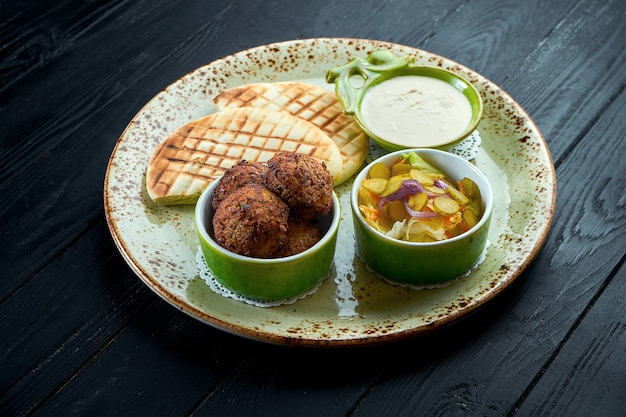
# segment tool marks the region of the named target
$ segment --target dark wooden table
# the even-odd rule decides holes
[[[244,415],[373,416],[386,415],[453,416],[459,415],[622,416],[626,409],[626,226],[626,90],[626,4],[621,0],[536,1],[462,0],[301,2],[193,1],[63,1],[0,2],[0,192],[2,196],[0,234],[0,416],[51,415]],[[428,335],[375,347],[340,349],[289,348],[253,341],[214,328],[182,313],[156,295],[130,270],[111,239],[103,208],[103,183],[109,157],[125,126],[149,99],[181,76],[220,57],[270,42],[319,37],[347,37],[384,40],[423,49],[450,58],[480,73],[509,93],[530,115],[542,131],[552,155],[558,180],[558,196],[553,224],[544,245],[535,260],[506,291],[463,320]]]

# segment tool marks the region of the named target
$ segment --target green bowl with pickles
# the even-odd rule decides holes
[[[436,149],[419,148],[393,152],[381,157],[367,165],[356,177],[353,184],[350,197],[357,254],[371,271],[393,283],[415,286],[439,286],[464,275],[475,267],[487,245],[489,228],[493,209],[493,192],[487,178],[470,162],[456,155]],[[478,189],[478,197],[474,197],[466,203],[468,208],[471,204],[476,204],[480,211],[480,216],[473,221],[471,226],[441,240],[434,240],[430,234],[424,234],[421,224],[413,215],[421,216],[411,209],[410,200],[414,194],[408,195],[396,201],[402,201],[409,210],[403,223],[410,226],[402,231],[401,238],[391,237],[394,233],[386,231],[383,224],[385,205],[380,205],[376,197],[372,197],[375,203],[368,203],[366,196],[374,192],[363,188],[364,181],[368,179],[371,167],[383,165],[392,170],[395,162],[412,153],[416,155],[429,166],[443,173],[448,183],[454,184],[462,180],[471,180],[471,184]],[[438,221],[436,212],[424,207],[425,216],[429,216],[433,222]],[[448,205],[452,202],[443,201],[450,197],[446,192],[439,201]],[[375,216],[368,217],[369,206],[373,212],[380,208]],[[448,223],[453,215],[441,214]],[[420,232],[413,234],[416,223]],[[431,191],[422,190],[427,194],[433,195]],[[392,194],[382,199],[392,199]],[[436,231],[435,235],[440,236],[440,231]],[[409,183],[403,182],[403,187]]]

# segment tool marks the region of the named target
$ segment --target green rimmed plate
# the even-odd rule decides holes
[[[122,134],[110,158],[104,185],[104,202],[107,221],[113,238],[124,259],[145,284],[173,306],[212,326],[238,335],[271,343],[306,346],[346,346],[384,343],[431,332],[463,317],[499,294],[513,282],[536,256],[544,242],[551,224],[556,198],[556,176],[549,149],[540,131],[525,111],[507,94],[483,76],[446,58],[410,47],[378,41],[355,39],[318,38],[283,42],[253,48],[212,62],[184,76],[158,94],[139,111]],[[342,219],[339,231],[335,264],[330,276],[316,293],[291,305],[263,308],[248,305],[213,293],[200,276],[195,258],[199,246],[194,227],[194,206],[159,206],[151,202],[145,191],[145,168],[154,149],[171,132],[181,125],[214,111],[211,98],[222,89],[253,82],[299,80],[334,90],[324,79],[326,70],[346,63],[356,56],[365,56],[381,48],[399,56],[413,53],[418,64],[441,67],[461,75],[475,86],[483,98],[483,118],[478,127],[483,142],[474,161],[492,183],[495,199],[487,256],[481,265],[468,276],[442,288],[418,291],[389,284],[369,272],[355,255],[349,196],[351,180],[335,189],[342,205]]]

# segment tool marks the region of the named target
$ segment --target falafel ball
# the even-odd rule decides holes
[[[212,203],[213,208],[217,209],[226,196],[230,194],[242,186],[251,183],[256,183],[265,186],[266,175],[268,171],[267,165],[254,161],[241,160],[231,168],[224,172],[223,176],[218,180],[219,182],[214,191]]]
[[[289,216],[287,234],[286,239],[284,240],[279,248],[272,256],[276,258],[291,256],[302,252],[308,249],[317,243],[322,237],[322,232],[318,225],[311,221],[307,221],[295,216]]]
[[[333,184],[332,176],[325,164],[308,155],[290,152],[285,152],[277,154],[267,161],[268,171],[266,177],[266,187],[275,193],[285,201],[291,210],[292,214],[297,215],[309,221],[319,215],[324,215],[330,212],[333,204],[332,198]]]
[[[280,247],[282,240],[286,239],[289,213],[289,208],[278,196],[259,184],[249,183],[232,192],[219,204],[212,221],[216,241],[225,248],[241,255],[262,258],[270,257]]]

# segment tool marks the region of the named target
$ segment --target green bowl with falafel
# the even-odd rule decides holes
[[[271,191],[259,184],[230,184],[224,187],[229,171],[223,177],[213,182],[200,196],[195,208],[195,222],[201,250],[212,277],[227,289],[238,295],[252,300],[265,301],[287,300],[310,293],[328,275],[333,263],[340,217],[340,203],[331,186],[327,194],[329,199],[328,210],[313,216],[308,216],[304,219],[291,215],[284,217],[286,205],[275,190]],[[224,188],[232,188],[227,198],[220,198],[219,206],[214,207],[214,196]],[[313,229],[317,235],[314,239],[310,237]],[[308,242],[304,247],[301,242]]]

